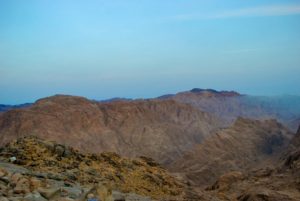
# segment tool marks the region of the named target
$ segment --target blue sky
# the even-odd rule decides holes
[[[212,88],[220,90],[235,90],[245,94],[261,95],[300,94],[300,1],[282,0],[254,0],[248,1],[230,0],[98,0],[0,0],[0,103],[10,104],[31,102],[39,98],[56,94],[68,94],[84,96],[94,99],[104,99],[114,97],[147,98],[194,88]]]

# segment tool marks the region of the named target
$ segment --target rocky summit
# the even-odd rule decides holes
[[[150,158],[142,157],[135,159],[130,159],[122,158],[118,155],[114,153],[90,154],[84,154],[70,147],[48,141],[44,141],[36,137],[27,136],[16,140],[6,145],[0,151],[0,190],[1,200],[24,200],[28,201],[61,200],[82,200],[97,201],[104,200],[108,201],[113,200],[126,200],[145,201],[154,199],[157,200],[193,200],[194,193],[190,190],[180,181],[169,175],[167,171]]]

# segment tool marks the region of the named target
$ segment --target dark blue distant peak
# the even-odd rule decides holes
[[[233,91],[219,91],[212,89],[205,89],[195,88],[189,91],[192,93],[200,93],[198,94],[206,93],[219,96],[240,96],[242,95],[237,92]]]
[[[204,89],[198,88],[194,88],[191,90],[189,91],[193,93],[205,92],[218,93],[218,91],[213,89]]]
[[[24,103],[26,104],[14,105],[10,105],[0,104],[0,112],[3,112],[13,109],[25,108],[30,106],[33,104],[31,103]]]

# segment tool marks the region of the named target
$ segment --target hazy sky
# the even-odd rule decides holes
[[[193,88],[212,88],[220,90],[234,90],[244,93],[258,95],[300,94],[300,0],[200,0],[54,0],[0,0],[0,103],[11,104],[34,101],[38,98],[55,94],[68,94],[84,96],[94,99],[104,99],[114,97],[151,97]]]

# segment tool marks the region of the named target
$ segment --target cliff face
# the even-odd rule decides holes
[[[205,140],[200,144],[195,146],[195,148],[177,161],[170,165],[170,168],[174,171],[183,174],[193,185],[203,186],[211,184],[220,176],[226,172],[235,171],[240,171],[245,172],[255,167],[265,166],[272,163],[272,160],[277,158],[283,149],[287,147],[292,134],[282,126],[274,120],[270,120],[262,121],[240,118],[230,127],[222,130]]]
[[[173,100],[151,100],[129,101],[122,101],[110,103],[102,103],[91,101],[81,97],[65,96],[53,96],[38,101],[29,108],[14,110],[9,111],[0,115],[0,144],[4,144],[18,137],[29,135],[33,135],[73,146],[81,150],[95,153],[105,151],[112,151],[120,154],[124,156],[133,157],[141,155],[150,156],[162,163],[167,164],[179,157],[187,150],[200,142],[219,126],[218,121],[210,115],[195,109],[192,106],[180,103]]]

